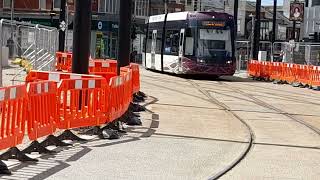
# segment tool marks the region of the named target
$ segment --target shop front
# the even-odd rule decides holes
[[[118,36],[118,31],[119,25],[118,27],[118,22],[102,21],[93,21],[92,26],[92,30],[95,31],[96,36],[95,37],[95,41],[91,41],[94,42],[95,50],[95,58],[100,58],[117,59]]]

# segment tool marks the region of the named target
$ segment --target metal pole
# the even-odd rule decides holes
[[[60,15],[59,19],[60,25],[66,25],[67,27],[66,20],[66,0],[61,0],[60,9]],[[64,51],[65,47],[65,33],[66,29],[65,27],[61,27],[65,29],[60,29],[59,32],[59,51],[62,52]]]
[[[236,30],[235,31],[235,41],[237,39],[238,25],[238,12],[239,0],[235,0],[234,3],[234,19],[235,23],[234,21],[235,27]]]
[[[3,23],[4,19],[1,19],[0,22],[0,55],[2,56],[3,40]],[[4,86],[3,85],[2,80],[2,72],[3,68],[2,65],[2,61],[0,64],[0,87]],[[2,59],[2,57],[0,58]]]
[[[273,20],[272,35],[272,42],[273,44],[276,40],[276,28],[277,18],[276,20],[277,16],[277,0],[274,0],[273,15]]]
[[[13,28],[14,24],[13,26],[14,14],[14,0],[11,0],[11,23],[10,21],[11,29],[11,33],[10,37],[7,41],[7,45],[9,49],[9,58],[13,58],[14,56],[14,39],[13,41],[14,35],[14,26]]]
[[[291,37],[292,40],[295,40],[296,38],[295,34],[297,33],[295,33],[296,29],[296,22],[294,19],[293,23],[293,27]]]
[[[119,38],[118,57],[118,63],[117,70],[118,76],[120,73],[120,67],[126,66],[130,64],[130,42],[131,38],[130,37],[130,33],[132,17],[132,0],[120,0],[120,13],[119,32]]]
[[[261,10],[261,0],[257,0],[256,3],[256,19],[254,31],[254,38],[253,53],[253,57],[254,59],[258,59],[258,55],[260,42],[260,26],[261,16],[260,18]]]
[[[168,12],[168,0],[164,0],[164,13],[167,14]]]
[[[69,23],[69,10],[67,2],[66,5],[66,28],[65,33],[66,31],[65,36],[65,42],[64,51],[67,51],[68,45],[68,33],[69,27],[68,29]]]
[[[251,42],[250,47],[251,45],[250,52],[250,57],[248,58],[253,59],[254,49],[253,51],[254,43],[254,35],[255,31],[254,33],[255,25],[255,19],[254,15],[251,14],[250,17],[253,19],[251,20],[252,24],[251,37]]]
[[[87,74],[88,72],[89,61],[90,51],[90,43],[91,21],[91,0],[76,0],[75,5],[75,15],[74,19],[73,38],[73,50],[72,71],[74,73]]]
[[[13,40],[13,31],[14,31],[13,27],[14,13],[14,0],[11,0],[11,37]]]

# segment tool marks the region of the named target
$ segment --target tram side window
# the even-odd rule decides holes
[[[156,48],[155,53],[157,54],[161,54],[162,42],[162,31],[158,30],[157,33],[156,44]]]
[[[146,53],[151,53],[151,49],[152,39],[152,31],[149,30],[147,39],[146,44],[147,42],[146,47]]]
[[[167,30],[166,32],[165,41],[165,45],[164,54],[167,55],[173,55],[178,56],[179,48],[179,39],[180,31],[178,30]]]

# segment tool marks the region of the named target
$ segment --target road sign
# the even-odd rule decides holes
[[[59,26],[62,31],[65,31],[66,29],[66,25],[65,21],[62,21]]]
[[[101,21],[99,21],[98,24],[98,28],[100,31],[103,27],[103,25]]]

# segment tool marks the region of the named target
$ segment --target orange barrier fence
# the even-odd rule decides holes
[[[21,144],[24,136],[25,128],[25,121],[27,118],[28,97],[25,85],[18,85],[20,86],[15,86],[0,88],[0,110],[1,114],[0,137],[0,149],[4,149],[14,147]]]
[[[113,60],[93,60],[89,61],[89,72],[109,72],[116,73],[117,71],[117,61]]]
[[[72,55],[71,53],[60,52],[56,52],[56,70],[59,71],[65,71],[69,72],[71,71]]]
[[[31,82],[47,80],[50,81],[59,82],[64,79],[73,79],[90,78],[94,78],[99,76],[91,75],[80,74],[68,73],[57,72],[39,71],[32,71],[30,72],[29,72],[26,78],[26,83]]]
[[[56,130],[57,124],[56,126],[57,120],[57,109],[56,105],[57,99],[57,83],[50,81],[43,81],[41,82],[37,82],[29,83],[27,87],[28,91],[29,102],[28,121],[27,126],[29,139],[34,141],[41,137],[53,134]]]
[[[139,65],[134,63],[131,63],[130,66],[131,70],[132,68],[132,73],[133,93],[138,93],[140,90],[140,78]]]
[[[108,73],[117,73],[117,62],[116,60],[102,59],[95,59],[89,61],[89,69],[88,69],[90,74],[99,75],[104,77],[108,80],[113,76],[110,74],[105,74]],[[60,71],[71,72],[72,58],[72,54],[70,53],[57,52],[56,57],[57,55],[57,64],[56,69]],[[133,93],[136,93],[140,91],[140,78],[139,65],[131,62],[130,67],[132,70],[132,74],[133,82],[132,87],[133,85]]]
[[[33,160],[23,154],[30,152],[37,146],[37,139],[46,136],[52,137],[58,128],[62,130],[92,126],[97,126],[111,122],[116,120],[126,113],[133,99],[132,95],[139,92],[140,88],[140,79],[139,64],[133,64],[122,68],[119,76],[116,75],[117,67],[117,62],[112,60],[92,60],[89,69],[90,74],[77,74],[62,72],[56,72],[34,71],[29,72],[26,78],[27,84],[23,85],[0,88],[0,114],[1,118],[0,125],[0,150],[10,148],[11,152],[6,152],[4,156],[0,155],[0,158],[5,159],[12,157],[22,160]],[[57,70],[62,71],[71,71],[72,54],[57,52]],[[30,141],[34,141],[31,146],[23,151],[17,150],[16,146],[22,143],[26,131]],[[43,146],[41,151],[47,152]],[[17,154],[8,156],[10,153]],[[48,142],[54,139],[49,138]]]
[[[314,66],[294,64],[289,63],[271,62],[260,62],[255,60],[251,60],[248,64],[248,75],[252,76],[252,77],[268,79],[272,80],[283,81],[289,83],[299,83],[303,85],[308,85],[314,87],[320,87],[320,66]]]
[[[58,97],[60,101],[58,104],[59,119],[59,123],[58,127],[61,129],[69,129],[90,126],[95,126],[103,124],[106,122],[108,115],[108,106],[109,102],[107,96],[109,96],[108,87],[105,78],[91,78],[89,79],[66,79],[62,80],[58,88]]]

